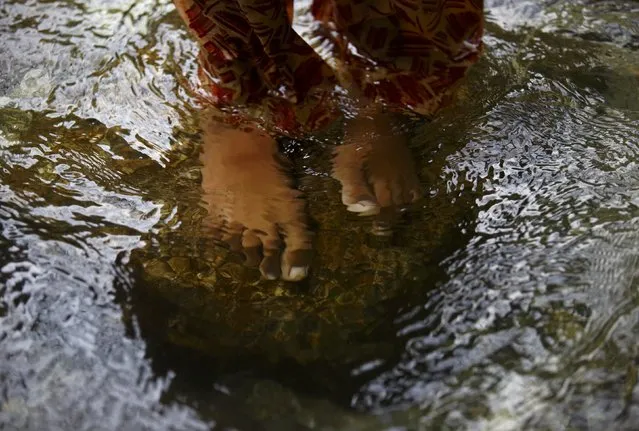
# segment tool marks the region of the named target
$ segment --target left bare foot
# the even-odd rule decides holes
[[[343,144],[335,149],[333,175],[342,184],[342,201],[349,211],[365,215],[377,214],[384,210],[399,208],[414,202],[421,197],[421,187],[415,171],[414,161],[406,144],[406,136],[393,133],[389,117],[384,114],[378,114],[368,118],[364,117],[351,120],[347,125]]]

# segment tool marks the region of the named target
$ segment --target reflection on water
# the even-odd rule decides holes
[[[426,198],[408,213],[392,239],[371,237],[369,222],[344,212],[322,143],[310,149],[291,139],[280,144],[291,157],[300,188],[308,194],[317,250],[310,279],[306,283],[258,282],[259,273],[242,265],[241,259],[198,233],[202,219],[197,114],[185,83],[195,84],[195,47],[168,1],[8,1],[0,5],[0,226],[0,423],[11,429],[371,429],[633,429],[639,418],[638,352],[639,310],[636,281],[639,233],[639,113],[639,11],[634,1],[572,2],[488,1],[487,55],[473,71],[457,103],[430,123],[406,124]]]

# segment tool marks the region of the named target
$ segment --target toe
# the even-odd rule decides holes
[[[261,273],[264,278],[270,280],[274,280],[279,278],[281,274],[281,252],[282,242],[280,239],[275,226],[271,226],[268,231],[261,231],[258,235],[262,243],[263,257],[259,267]]]
[[[349,144],[337,147],[334,154],[333,167],[333,177],[341,183],[342,189],[341,195],[342,203],[347,207],[348,211],[359,213],[368,213],[376,211],[378,205],[366,179],[364,165],[368,149],[354,144]]]
[[[223,233],[222,224],[212,220],[209,218],[205,218],[202,223],[202,230],[203,234],[212,239],[218,241],[222,240]]]
[[[385,208],[389,207],[393,205],[393,193],[392,188],[390,182],[385,179],[381,178],[377,178],[373,177],[371,180],[375,194],[376,199],[380,206],[380,207]]]
[[[368,197],[364,197],[351,204],[347,204],[347,210],[350,212],[357,213],[360,215],[364,216],[376,214],[379,212],[379,206],[376,201]]]
[[[379,206],[377,201],[371,192],[368,185],[363,183],[363,176],[361,181],[346,183],[346,180],[342,181],[342,195],[341,193],[342,202],[347,208],[348,211],[356,213],[374,213],[378,211]]]
[[[259,266],[260,271],[263,277],[268,280],[275,280],[279,278],[281,274],[281,264],[280,266],[281,252],[279,248],[277,249],[264,249],[264,255],[261,262]]]
[[[221,240],[228,245],[232,251],[242,251],[242,235],[244,228],[244,226],[238,223],[230,223],[224,228]]]
[[[307,277],[309,272],[312,256],[312,233],[308,230],[306,220],[299,209],[297,215],[289,219],[289,222],[282,224],[282,233],[286,246],[282,256],[281,267],[282,279],[289,281],[298,281]]]
[[[259,238],[255,232],[251,230],[246,230],[242,237],[242,243],[243,253],[245,257],[245,265],[251,267],[257,267],[260,265],[262,258],[262,251],[261,242]]]
[[[283,255],[281,272],[283,280],[292,281],[300,281],[308,276],[312,255],[312,250],[308,249],[304,250],[289,250],[288,246]]]

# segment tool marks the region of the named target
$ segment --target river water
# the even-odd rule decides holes
[[[317,253],[312,275],[306,283],[259,282],[259,274],[200,233],[197,105],[187,88],[196,85],[196,47],[169,1],[4,0],[0,10],[0,429],[155,430],[239,429],[244,430],[418,430],[441,429],[496,430],[561,430],[636,429],[639,422],[639,93],[639,4],[635,1],[487,0],[486,54],[470,75],[455,104],[430,121],[406,124],[426,196],[411,210],[391,241],[370,236],[370,221],[349,216],[340,205],[338,185],[329,177],[326,159],[312,148],[326,146],[331,136],[309,148],[289,140],[281,144],[294,163],[314,221]]]

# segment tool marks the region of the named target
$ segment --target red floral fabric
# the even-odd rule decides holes
[[[311,12],[318,24],[314,39],[331,45],[331,68],[291,27],[291,3],[284,0],[174,0],[180,14],[200,43],[200,77],[226,121],[237,122],[252,122],[279,133],[293,135],[321,128],[340,113],[334,91],[337,84],[351,92],[353,96],[369,103],[378,103],[395,110],[409,110],[424,115],[431,115],[444,104],[455,86],[480,56],[483,25],[483,0],[313,0]]]

